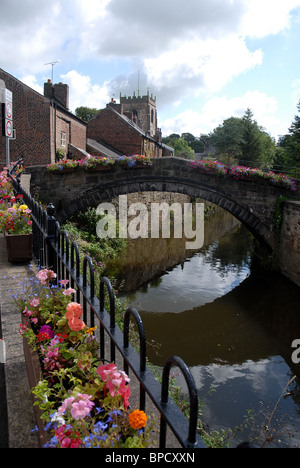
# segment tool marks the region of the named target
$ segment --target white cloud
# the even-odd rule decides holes
[[[243,96],[232,98],[228,98],[225,96],[212,98],[206,102],[200,111],[196,111],[191,109],[185,111],[172,118],[166,119],[160,123],[162,129],[163,135],[166,136],[172,133],[180,133],[189,132],[196,136],[200,136],[201,133],[209,133],[222,124],[225,119],[232,117],[242,117],[248,107],[251,109],[258,124],[263,127],[268,131],[271,128],[274,137],[285,132],[286,124],[274,116],[278,107],[276,99],[258,91],[246,92]]]
[[[174,88],[181,87],[183,93],[187,93],[192,89],[196,94],[202,91],[209,92],[213,92],[220,89],[234,77],[256,66],[261,65],[263,58],[262,50],[257,50],[253,52],[249,51],[244,41],[236,35],[230,35],[221,41],[213,39],[207,40],[191,40],[178,45],[176,49],[162,53],[159,57],[145,59],[145,72],[148,78],[148,81],[157,92],[163,95],[166,88]]]
[[[66,33],[66,28],[64,28],[61,20],[63,7],[66,0],[50,2],[34,0],[2,0],[1,5],[0,27],[1,29],[0,36],[1,66],[9,70],[17,68],[22,72],[28,74],[40,72],[43,68],[45,62],[52,60],[55,53],[61,46]]]
[[[84,106],[100,109],[106,106],[110,99],[109,92],[108,93],[107,83],[104,83],[103,86],[93,85],[89,76],[80,75],[77,71],[73,70],[62,76],[61,77],[64,81],[69,84],[70,90],[70,109],[74,112],[77,107]]]
[[[33,75],[25,75],[20,78],[20,80],[28,86],[41,94],[45,93],[44,92],[43,87],[38,84],[35,76]]]
[[[251,0],[247,2],[247,12],[242,19],[240,32],[245,36],[260,38],[279,33],[289,27],[291,16],[291,12],[294,8],[299,7],[300,3],[299,0]]]

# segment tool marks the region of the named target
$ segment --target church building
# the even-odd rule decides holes
[[[107,148],[114,149],[116,156],[123,154],[130,155],[137,154],[141,154],[152,157],[159,157],[173,155],[174,150],[166,145],[162,143],[162,135],[160,130],[157,125],[157,117],[156,100],[149,93],[145,96],[136,96],[135,93],[132,97],[128,97],[120,95],[120,102],[118,105],[113,98],[107,106],[88,122],[87,133],[87,151],[94,154],[101,155],[105,155],[101,148]]]

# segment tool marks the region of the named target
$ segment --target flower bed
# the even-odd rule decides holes
[[[126,447],[139,448],[147,446],[148,430],[146,430],[147,416],[143,411],[129,409],[130,386],[128,376],[113,363],[105,364],[99,361],[97,343],[94,336],[95,328],[90,328],[82,321],[82,306],[72,300],[75,289],[67,288],[68,280],[60,281],[59,287],[50,286],[57,275],[50,270],[43,269],[37,274],[38,290],[29,297],[18,297],[16,301],[23,317],[20,332],[30,348],[38,353],[43,377],[32,390],[35,397],[35,404],[39,409],[50,439],[44,446],[58,448],[91,448],[95,447],[118,448]]]
[[[119,157],[117,161],[119,165],[131,168],[138,167],[151,167],[152,165],[151,158],[147,156],[135,154],[136,155],[128,156],[124,155]]]
[[[194,161],[190,163],[190,167],[192,167],[204,173],[211,173],[223,177],[229,176],[236,180],[263,180],[273,185],[282,187],[292,191],[296,191],[296,183],[291,179],[284,174],[278,173],[274,173],[273,171],[265,172],[261,169],[248,167],[244,166],[228,166],[225,164],[217,161],[203,160],[201,161]]]

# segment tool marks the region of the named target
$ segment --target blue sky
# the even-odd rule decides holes
[[[45,63],[61,60],[54,65],[54,81],[68,83],[70,87],[70,110],[80,106],[103,108],[113,96],[118,102],[119,94],[131,95],[139,89],[141,96],[148,91],[156,96],[159,122],[164,134],[189,132],[197,136],[211,131],[231,116],[242,116],[248,107],[253,111],[255,120],[274,138],[286,133],[296,114],[300,95],[300,62],[299,58],[300,28],[300,0],[150,0],[51,0],[0,0],[0,67],[42,93],[44,82],[51,77],[51,66]]]

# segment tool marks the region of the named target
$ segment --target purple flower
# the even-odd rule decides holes
[[[47,333],[50,338],[52,339],[54,336],[54,332],[51,327],[47,325],[43,325],[40,330],[40,333]]]

